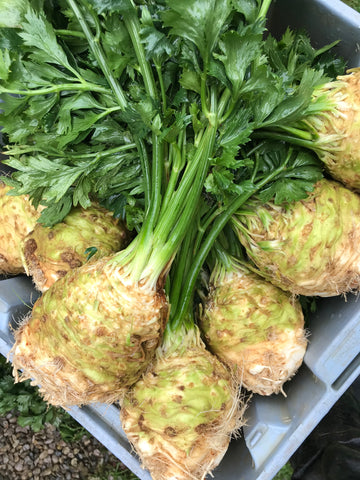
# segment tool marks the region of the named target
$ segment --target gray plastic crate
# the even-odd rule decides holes
[[[317,313],[310,319],[309,346],[302,366],[296,375],[285,387],[286,397],[279,395],[268,397],[254,396],[246,413],[247,425],[244,429],[244,437],[231,442],[229,449],[220,465],[214,472],[214,480],[271,480],[352,383],[360,375],[360,302],[353,294],[346,299],[338,297],[319,301]],[[310,0],[276,0],[271,8],[269,20],[269,30],[278,36],[288,27],[306,29],[311,36],[315,47],[320,47],[340,38],[341,42],[337,47],[338,53],[348,60],[348,67],[360,66],[360,15],[340,1]],[[142,480],[150,480],[150,474],[143,470],[132,450],[121,427],[118,408],[114,405],[99,405],[70,409],[70,414]],[[22,276],[11,278],[0,278],[0,352],[6,357],[13,343],[12,329],[16,327],[29,310],[37,296],[30,279]]]
[[[281,34],[289,26],[295,29],[301,29],[305,30],[310,34],[313,46],[318,48],[336,41],[340,40],[339,44],[335,47],[334,51],[348,61],[348,66],[353,67],[360,66],[360,14],[343,2],[339,0],[274,0],[269,13],[269,29],[275,34]]]

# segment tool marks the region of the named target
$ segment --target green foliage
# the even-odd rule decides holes
[[[144,196],[150,187],[143,176],[144,168],[136,143],[140,137],[151,147],[151,132],[173,142],[181,132],[187,131],[187,152],[195,140],[194,135],[206,125],[207,121],[199,107],[210,108],[208,93],[212,91],[220,99],[229,88],[231,98],[222,117],[216,157],[221,159],[222,169],[211,172],[208,184],[214,184],[214,177],[231,184],[227,194],[239,192],[233,179],[238,178],[241,161],[238,157],[240,147],[250,141],[253,129],[286,124],[300,117],[308,105],[312,88],[322,80],[323,69],[313,67],[328,49],[314,50],[306,36],[287,31],[279,42],[272,38],[263,39],[264,24],[257,18],[262,2],[242,0],[236,2],[211,0],[194,4],[193,0],[152,3],[142,9],[136,26],[147,60],[154,60],[158,68],[158,79],[146,80],[145,69],[140,76],[135,42],[126,19],[134,18],[134,8],[129,1],[103,2],[92,0],[89,12],[82,9],[88,33],[82,33],[83,24],[73,11],[59,3],[62,12],[58,14],[38,6],[19,13],[23,18],[21,31],[3,28],[0,32],[0,75],[3,81],[0,91],[3,100],[1,120],[10,158],[6,163],[16,170],[10,182],[17,194],[29,193],[36,205],[41,203],[48,207],[42,213],[41,222],[49,226],[61,221],[72,204],[87,207],[94,197],[102,203],[116,196],[115,214],[123,217],[135,228],[139,227],[144,215]],[[162,116],[159,102],[146,93],[146,84],[150,82],[167,98]],[[179,98],[188,115],[180,114]],[[119,86],[114,85],[112,78],[120,78]],[[191,101],[189,90],[198,93]],[[96,49],[97,36],[102,50]],[[187,118],[192,118],[191,131]],[[66,23],[70,33],[64,34]],[[124,13],[124,21],[117,13]],[[78,49],[74,51],[75,39]]]
[[[262,172],[270,171],[280,165],[284,158],[288,158],[290,168],[285,167],[281,173],[271,182],[266,185],[258,195],[264,204],[272,199],[277,206],[288,201],[296,201],[307,198],[309,192],[313,190],[313,185],[323,177],[322,167],[315,155],[308,151],[302,150],[295,150],[287,147],[283,144],[269,142],[262,145],[257,152],[259,156],[259,171]]]
[[[268,60],[274,70],[282,75],[284,79],[284,84],[287,88],[292,89],[295,81],[300,81],[306,69],[312,69],[318,71],[323,71],[328,78],[332,79],[344,72],[345,68],[345,61],[333,55],[331,50],[338,42],[336,41],[319,49],[313,47],[307,34],[301,31],[294,31],[288,28],[279,41],[269,35],[265,43],[265,49]]]
[[[67,44],[56,34],[56,30],[42,11],[29,10],[25,14],[21,32],[16,33],[12,30],[1,29],[0,41],[5,47],[0,56],[0,78],[6,81],[6,87],[0,86],[2,104],[1,123],[3,127],[3,135],[10,147],[7,152],[11,157],[5,162],[17,171],[10,182],[18,194],[29,193],[36,206],[40,202],[50,207],[43,212],[41,220],[47,227],[61,221],[69,210],[69,201],[74,205],[81,204],[85,209],[94,197],[101,202],[110,197],[116,188],[116,196],[123,196],[126,205],[128,201],[136,202],[143,190],[142,174],[138,155],[129,131],[123,128],[118,114],[120,109],[112,97],[111,91],[97,69],[88,64],[89,54],[76,58],[70,53],[71,41]],[[8,95],[14,92],[25,93],[23,97]],[[127,216],[123,208],[117,215]],[[109,33],[106,32],[107,45],[110,41]],[[141,201],[137,208],[142,209]]]
[[[220,34],[228,17],[232,11],[232,7],[229,0],[201,0],[196,2],[195,9],[193,0],[185,0],[181,2],[174,0],[168,0],[167,4],[169,8],[165,10],[162,16],[165,26],[170,28],[170,35],[178,36],[187,40],[197,48],[204,63],[207,66]]]
[[[290,148],[284,144],[264,141],[258,145],[254,153],[256,166],[249,160],[243,160],[237,167],[242,167],[242,173],[246,179],[252,173],[253,182],[239,178],[239,171],[234,168],[230,170],[223,166],[220,162],[214,167],[205,184],[206,190],[216,197],[217,201],[226,204],[231,201],[234,195],[239,195],[247,188],[252,189],[254,183],[270,172],[278,168],[287,160],[282,171],[259,192],[258,197],[265,203],[271,200],[276,204],[304,199],[312,189],[315,182],[323,177],[321,162],[311,152]]]

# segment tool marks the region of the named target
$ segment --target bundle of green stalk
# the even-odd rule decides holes
[[[131,387],[139,397],[153,369],[173,378],[182,374],[176,366],[171,374],[172,358],[183,357],[177,365],[189,366],[187,348],[203,359],[205,377],[217,363],[199,340],[192,313],[196,283],[214,242],[236,212],[242,211],[255,194],[264,203],[273,199],[276,205],[289,205],[306,197],[323,175],[323,165],[311,151],[263,140],[260,136],[267,128],[301,120],[308,110],[315,88],[331,80],[337,63],[318,55],[324,61],[317,63],[312,49],[309,61],[301,57],[301,66],[286,75],[270,60],[281,51],[281,44],[264,40],[266,14],[271,1],[192,0],[155,2],[62,0],[46,2],[14,1],[16,23],[0,29],[0,91],[3,101],[0,118],[9,157],[6,163],[16,170],[7,180],[17,194],[29,194],[35,207],[44,206],[40,219],[50,227],[62,221],[74,206],[90,207],[92,200],[108,207],[132,229],[135,237],[124,250],[74,269],[58,280],[37,300],[29,317],[17,332],[12,357],[16,379],[32,378],[49,403],[65,406],[122,400]],[[204,461],[204,471],[197,473],[187,461],[191,447],[200,443],[193,435],[209,431],[205,418],[198,427],[190,411],[188,418],[191,435],[185,440],[175,476],[165,473],[165,478],[201,478],[217,464],[223,454],[210,453],[214,461]],[[226,411],[234,404],[227,368],[216,366],[217,404]],[[233,416],[219,438],[220,453],[238,422]],[[124,410],[124,423],[132,426],[130,409],[137,404],[130,399]],[[167,443],[165,456],[181,448],[181,433],[175,430],[180,444]],[[174,433],[174,423],[161,424],[167,439]],[[224,424],[224,417],[208,416],[211,427]],[[288,41],[288,57],[292,56],[292,39]],[[180,348],[178,341],[183,335],[188,341]],[[205,458],[200,452],[195,463]],[[198,404],[201,411],[207,402]],[[152,441],[144,441],[145,449]]]
[[[221,361],[206,348],[195,322],[196,308],[195,297],[188,304],[188,310],[179,314],[179,293],[185,285],[198,249],[195,244],[198,233],[197,222],[201,219],[203,207],[197,211],[196,219],[190,227],[169,273],[166,288],[171,306],[169,317],[162,340],[146,373],[126,393],[121,402],[120,418],[125,432],[144,468],[148,469],[154,480],[177,479],[204,479],[221,461],[228,448],[231,438],[238,436],[243,423],[246,404],[237,378]]]

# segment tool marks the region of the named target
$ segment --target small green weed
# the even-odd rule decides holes
[[[293,474],[293,470],[290,464],[291,463],[288,463],[284,465],[284,466],[278,473],[274,478],[273,480],[291,480],[292,474]]]

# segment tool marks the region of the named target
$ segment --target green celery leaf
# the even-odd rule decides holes
[[[175,111],[172,118],[174,121],[166,128],[164,128],[160,137],[164,139],[169,143],[175,142],[178,136],[181,132],[185,130],[186,126],[192,122],[192,116],[179,111]]]
[[[153,26],[149,25],[145,26],[141,29],[141,38],[145,48],[146,56],[147,60],[153,59],[159,65],[164,61],[173,55],[175,51],[175,47],[173,43],[167,38],[166,34],[162,32],[157,29]]]
[[[209,193],[215,197],[217,202],[225,206],[231,202],[235,198],[248,191],[252,191],[254,187],[253,183],[249,180],[244,180],[239,183],[236,183],[236,178],[234,173],[224,168],[218,167],[213,169],[207,178],[204,186],[207,193]]]
[[[126,123],[128,128],[132,132],[135,137],[144,138],[148,133],[151,129],[151,121],[153,117],[153,108],[152,104],[145,100],[137,104],[130,104],[125,111],[120,112],[119,117],[121,121]]]
[[[181,74],[181,70],[179,65],[174,62],[169,61],[163,64],[161,68],[162,68],[162,75],[164,87],[165,90],[169,99],[170,106],[174,97],[182,87],[179,88],[179,78]]]
[[[278,41],[269,34],[264,44],[264,48],[269,60],[271,67],[285,78],[289,79],[289,86],[293,83],[301,80],[305,68],[311,67],[316,70],[324,72],[328,77],[333,79],[338,75],[344,73],[346,64],[344,60],[336,57],[332,51],[333,47],[337,42],[325,46],[317,50],[312,45],[309,35],[302,31],[294,31],[288,28]]]
[[[275,204],[281,204],[285,202],[297,201],[306,198],[309,191],[312,191],[314,184],[323,177],[323,167],[315,154],[306,150],[294,150],[283,144],[271,142],[265,144],[260,151],[260,165],[259,167],[260,171],[266,173],[280,166],[286,156],[289,156],[289,160],[285,168],[274,180],[261,190],[258,196],[264,203],[273,199]]]
[[[127,199],[127,203],[125,209],[125,219],[127,227],[131,230],[139,230],[139,228],[142,224],[144,220],[144,207],[140,205],[131,197]]]
[[[191,90],[199,94],[200,94],[201,88],[201,80],[200,76],[197,72],[188,70],[183,70],[182,75],[181,73],[180,83],[183,88],[189,90]]]
[[[56,224],[62,221],[66,216],[70,212],[73,205],[72,198],[72,191],[70,190],[56,203],[52,202],[49,204],[42,202],[46,208],[42,211],[38,222],[47,227],[51,227]]]
[[[60,149],[73,142],[78,142],[89,134],[95,124],[102,118],[102,114],[99,114],[92,111],[88,112],[84,111],[80,111],[72,116],[66,114],[65,110],[61,118],[60,116],[57,128],[57,134],[60,135],[58,139],[58,145]]]
[[[232,89],[231,81],[230,81],[225,68],[224,63],[223,63],[219,60],[215,58],[211,58],[209,64],[208,71],[209,75],[217,79],[223,85],[230,90]]]
[[[24,72],[17,71],[17,76],[21,75],[21,79],[24,85],[28,88],[32,88],[53,85],[51,84],[68,83],[73,82],[74,78],[72,75],[67,74],[64,70],[49,64],[43,63],[37,63],[36,60],[35,55],[31,55],[32,61],[22,61],[21,67]]]
[[[90,68],[90,66],[88,66],[89,67],[85,69],[79,67],[79,72],[82,78],[87,81],[91,83],[97,84],[103,86],[108,87],[108,84],[104,76],[100,75],[95,71]],[[91,65],[92,69],[94,65]],[[109,93],[111,92],[109,89]]]
[[[0,98],[2,101],[1,105],[0,118],[0,125],[4,126],[8,120],[6,117],[10,117],[9,120],[15,115],[21,115],[28,100],[26,97],[22,97],[6,94],[2,94]]]
[[[15,116],[7,115],[6,121],[2,122],[3,127],[2,132],[7,134],[10,142],[19,143],[25,143],[29,136],[31,136],[36,132],[38,125],[38,121],[36,120],[29,119],[24,116],[20,116],[14,115]]]
[[[33,396],[29,393],[25,393],[17,396],[17,408],[20,413],[29,413],[33,399]]]
[[[23,42],[19,35],[18,36],[18,31],[12,28],[0,28],[0,48],[9,50],[11,52],[17,52],[20,48],[23,43]]]
[[[216,196],[218,200],[224,196],[224,192],[229,193],[229,188],[233,192],[236,187],[233,182],[234,180],[234,174],[228,170],[223,168],[219,169],[213,169],[211,173],[208,176],[205,183],[205,188],[208,193],[212,193]]]
[[[91,138],[92,142],[103,144],[121,145],[125,143],[129,143],[131,141],[131,137],[130,132],[122,129],[117,121],[111,117],[109,115],[101,121],[95,124],[94,125],[93,133]]]
[[[224,64],[227,76],[232,84],[233,95],[235,99],[239,96],[240,90],[244,81],[247,70],[252,62],[258,57],[261,51],[262,41],[262,35],[255,31],[253,31],[252,25],[250,25],[241,30],[241,33],[233,31],[228,31],[219,38],[219,46],[221,53],[214,54],[216,58],[220,60]]]
[[[278,85],[282,85],[282,79],[273,74],[269,69],[268,65],[264,63],[266,58],[262,57],[258,57],[256,63],[256,67],[252,69],[249,73],[243,86],[241,92],[242,97],[247,96],[246,98],[249,98],[248,95],[254,92],[257,94],[261,91],[263,93],[265,98],[268,91],[278,87]],[[252,99],[249,99],[249,103],[252,104]]]
[[[12,178],[17,182],[15,190],[18,194],[26,194],[38,188],[48,187],[44,199],[47,203],[52,201],[57,202],[63,197],[83,171],[83,167],[69,167],[60,162],[48,159],[42,155],[38,155],[35,157],[29,155],[23,163],[15,159],[7,159],[4,163],[16,169]]]
[[[108,196],[101,201],[101,205],[110,211],[114,212],[114,216],[117,217],[125,219],[125,207],[127,202],[126,200],[126,196],[122,194],[118,194],[120,195],[112,195]]]
[[[74,190],[73,197],[73,203],[75,206],[79,204],[84,208],[90,207],[91,203],[89,196],[92,191],[92,187],[93,187],[92,183],[90,179],[87,175],[83,174],[79,178],[76,183]]]
[[[182,66],[187,70],[193,70],[198,73],[202,72],[201,71],[201,66],[199,61],[198,54],[196,47],[197,46],[188,40],[184,40],[181,45],[179,58]],[[211,62],[211,56],[210,59]]]
[[[203,127],[203,123],[201,119],[201,112],[198,104],[196,103],[191,103],[189,110],[191,116],[192,126],[195,133],[199,132]]]
[[[85,93],[79,93],[64,99],[61,103],[58,113],[58,121],[57,134],[66,134],[74,128],[75,128],[75,119],[77,115],[81,117],[85,113],[80,111],[76,113],[75,110],[95,110],[95,112],[99,110],[105,110],[104,106],[95,100],[92,95]],[[92,112],[85,114],[86,122],[85,129],[91,127],[99,118],[99,114]]]
[[[47,158],[42,154],[23,156],[19,158],[11,157],[4,162],[16,169],[13,176],[5,181],[14,187],[14,193],[25,193],[30,195],[36,205],[40,203],[46,206],[41,215],[40,222],[50,226],[62,220],[70,210],[71,206],[79,204],[86,208],[90,203],[90,199],[101,201],[111,196],[122,194],[127,201],[133,198],[133,205],[141,212],[144,207],[138,204],[137,195],[141,200],[144,190],[143,177],[139,160],[136,149],[123,151],[121,150],[107,155],[106,144],[94,142],[94,146],[82,143],[75,147],[64,157],[57,157],[58,153],[54,150],[54,155]],[[121,212],[124,216],[124,207]]]
[[[135,68],[137,61],[130,37],[124,23],[119,15],[109,15],[104,22],[104,33],[102,42],[102,46],[106,55],[107,61],[109,66],[117,77],[120,77],[127,68],[131,65]]]
[[[299,119],[303,115],[310,103],[315,86],[321,84],[324,78],[322,72],[307,68],[305,69],[300,83],[295,92],[286,97],[273,111],[264,121],[262,126],[268,126],[287,125]]]
[[[189,97],[189,92],[184,88],[180,87],[172,99],[172,101],[171,105],[176,108],[179,108],[183,103],[186,104],[190,102]]]
[[[37,96],[29,98],[28,102],[28,106],[25,112],[27,116],[41,118],[48,114],[48,113],[56,103],[59,100],[55,94],[51,94],[47,96]]]
[[[103,199],[109,196],[122,192],[135,190],[140,193],[143,181],[140,163],[136,153],[121,156],[119,155],[113,155],[102,162],[99,162],[96,169],[91,172],[91,179],[93,183],[95,192],[97,192],[99,197]]]
[[[25,45],[36,48],[40,51],[37,52],[42,61],[49,63],[55,63],[64,67],[73,72],[72,66],[69,63],[66,55],[63,49],[57,41],[56,35],[52,26],[47,20],[45,16],[42,12],[36,14],[33,10],[29,9],[25,15],[26,22],[25,20],[22,25],[22,30],[19,34],[24,41]]]
[[[239,146],[244,144],[248,142],[251,134],[253,130],[252,117],[251,119],[252,112],[249,107],[241,107],[235,110],[233,113],[221,127],[220,129],[219,145],[223,147],[235,146]]]
[[[162,14],[164,25],[170,29],[170,34],[187,39],[197,46],[204,62],[207,65],[220,34],[232,10],[231,4],[230,0],[182,0],[181,2],[177,0],[166,0],[167,9]]]
[[[259,7],[261,4],[261,0],[232,0],[233,7],[237,10],[236,11],[244,15],[245,18],[248,23],[251,23],[255,21],[257,17],[259,11]]]
[[[254,73],[245,84],[242,93],[241,97],[247,105],[252,106],[254,126],[257,128],[261,127],[263,123],[286,97],[286,93],[284,90],[283,80],[272,74],[268,70],[266,66],[262,65],[256,68]]]

